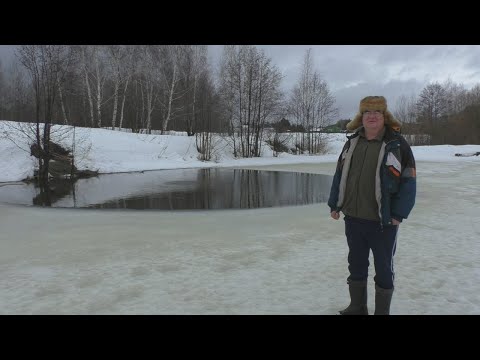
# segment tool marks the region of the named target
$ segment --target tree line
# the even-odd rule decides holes
[[[469,90],[462,84],[448,80],[443,83],[435,82],[426,85],[417,97],[413,95],[408,96],[402,95],[397,102],[393,114],[404,124],[402,130],[407,135],[421,134],[426,135],[418,145],[429,145],[450,144],[454,145],[469,144],[480,144],[480,84],[475,85]]]

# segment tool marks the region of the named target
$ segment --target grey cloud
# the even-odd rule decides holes
[[[336,98],[341,118],[349,118],[355,116],[360,98],[370,95],[386,95],[390,107],[394,106],[398,98],[402,95],[418,94],[427,83],[436,81],[442,82],[450,78],[453,82],[464,83],[468,88],[480,82],[478,75],[480,71],[480,46],[440,45],[372,45],[368,46],[358,45],[259,45],[285,75],[282,85],[284,91],[289,92],[297,80],[305,52],[308,48],[312,48],[315,67],[327,82],[333,94]]]
[[[356,86],[341,89],[334,93],[337,101],[337,105],[340,110],[340,118],[344,119],[353,118],[357,112],[360,100],[364,97],[374,95],[379,95],[384,96],[387,100],[389,109],[394,109],[399,98],[403,95],[407,96],[416,95],[421,91],[424,85],[421,83],[414,80],[404,81],[398,81],[394,80],[385,84],[375,83],[363,83]]]
[[[0,60],[3,66],[4,65],[5,65],[13,60],[15,47],[14,45],[0,45]]]

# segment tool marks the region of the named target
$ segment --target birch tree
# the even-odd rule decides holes
[[[288,108],[288,112],[294,123],[302,125],[306,129],[306,133],[302,134],[300,141],[296,146],[302,151],[307,150],[311,153],[316,153],[323,150],[324,146],[322,139],[318,132],[338,115],[338,108],[335,107],[335,98],[331,95],[327,82],[321,78],[319,73],[314,67],[311,49],[308,49],[305,54],[299,77],[291,92]]]
[[[138,47],[136,46],[126,47],[126,55],[124,58],[122,69],[123,71],[123,78],[124,82],[123,87],[122,102],[120,112],[119,127],[122,128],[123,126],[124,112],[128,86],[130,84],[130,80],[134,75],[136,71],[137,63],[138,56],[137,58],[138,51]]]
[[[118,123],[120,127],[122,127],[123,121],[123,115],[127,91],[130,78],[133,74],[134,70],[134,52],[137,47],[122,45],[109,45],[107,48],[107,62],[111,72],[111,76],[113,84],[113,92],[112,121],[111,123],[113,131],[117,124],[117,118],[120,96],[122,96],[119,119]],[[120,93],[123,87],[123,92],[121,95]]]
[[[261,145],[265,121],[270,120],[274,115],[279,106],[279,101],[282,95],[279,88],[281,77],[280,71],[263,52],[252,46],[239,46],[233,45],[225,47],[221,62],[221,75],[220,94],[225,111],[225,115],[229,118],[232,135],[233,151],[235,156],[249,157],[261,155]]]
[[[140,86],[140,90],[145,117],[142,116],[142,126],[146,129],[148,133],[151,133],[152,125],[152,115],[157,101],[159,90],[158,69],[157,71],[159,55],[159,46],[155,45],[140,46],[141,59],[139,66],[139,75],[138,82]]]
[[[114,86],[113,95],[113,101],[112,120],[111,125],[113,130],[115,131],[117,114],[118,104],[119,89],[122,81],[121,66],[122,61],[124,56],[121,45],[108,45],[107,48],[107,57],[112,74],[113,82]]]
[[[106,101],[104,99],[104,87],[106,78],[105,67],[103,59],[104,46],[94,46],[93,58],[94,62],[94,71],[92,74],[94,79],[96,96],[95,98],[96,100],[97,122],[97,127],[100,128],[103,126],[102,121],[102,107]]]
[[[200,82],[206,79],[205,75],[207,71],[207,59],[208,49],[206,45],[189,45],[182,47],[180,61],[181,81],[180,85],[182,89],[179,89],[179,93],[185,92],[181,100],[183,112],[184,124],[188,136],[193,136],[196,131],[198,114],[201,110],[199,106],[199,100],[200,96],[199,92]]]
[[[79,49],[81,54],[83,75],[84,79],[85,89],[86,95],[88,102],[89,107],[90,123],[93,128],[95,125],[94,109],[93,96],[90,77],[91,72],[90,68],[93,57],[93,53],[89,46],[83,45],[79,47]]]
[[[162,90],[162,95],[158,100],[162,110],[161,112],[162,116],[161,133],[164,134],[167,129],[169,123],[177,114],[177,112],[182,109],[175,107],[175,102],[181,98],[185,93],[185,91],[179,91],[179,84],[182,79],[182,75],[179,69],[181,58],[184,53],[182,45],[165,45],[158,48],[160,51],[156,53],[159,66],[157,69],[159,72],[159,77]]]
[[[83,68],[87,98],[89,106],[91,123],[92,127],[103,127],[102,116],[102,108],[109,99],[104,97],[104,88],[107,77],[106,69],[105,50],[105,46],[95,45],[90,45],[81,47]]]

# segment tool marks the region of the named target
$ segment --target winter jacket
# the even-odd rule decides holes
[[[411,148],[404,138],[398,132],[387,126],[380,151],[377,166],[377,170],[375,180],[375,196],[377,201],[380,220],[383,225],[392,225],[392,217],[401,222],[402,220],[407,218],[415,203],[416,191],[416,173],[415,160]],[[341,211],[345,195],[345,190],[353,152],[358,141],[359,128],[355,133],[347,137],[348,139],[343,148],[338,160],[336,170],[332,184],[328,204],[331,211]]]

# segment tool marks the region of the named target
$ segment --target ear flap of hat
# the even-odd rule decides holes
[[[384,116],[385,121],[385,125],[386,125],[390,126],[393,130],[398,131],[400,131],[401,125],[402,125],[401,122],[395,119],[392,113],[387,110],[386,109]]]
[[[353,131],[361,126],[362,126],[362,114],[360,113],[358,113],[354,118],[353,120],[348,123],[347,122],[346,129],[349,131]]]

